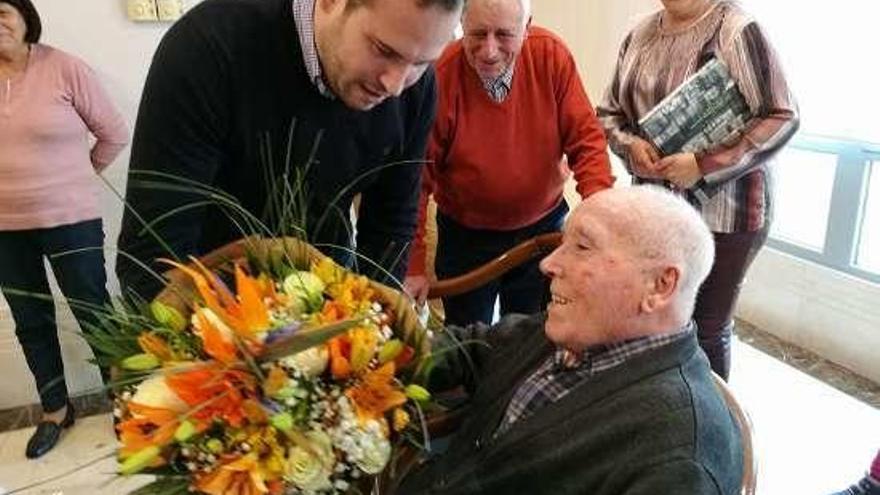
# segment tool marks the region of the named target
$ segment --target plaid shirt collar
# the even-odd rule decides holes
[[[482,81],[485,89],[494,102],[501,102],[505,100],[509,93],[512,86],[512,82],[516,61],[513,62],[496,78]]]
[[[614,368],[640,354],[659,348],[691,334],[695,327],[690,321],[686,326],[669,333],[633,339],[617,343],[590,347],[579,354],[563,349],[558,349],[545,360],[543,364],[521,383],[513,395],[503,418],[495,433],[496,436],[503,434],[516,422],[531,415],[540,408],[560,400],[579,385],[591,378],[594,374]]]
[[[318,90],[322,96],[333,99],[335,96],[326,84],[323,78],[322,69],[315,42],[314,21],[314,16],[315,0],[293,0],[292,5],[294,18],[298,33],[301,49],[307,72],[312,82]]]
[[[617,343],[592,346],[578,354],[561,348],[557,349],[552,357],[553,365],[556,371],[572,371],[576,373],[601,371],[612,368],[624,362],[628,359],[640,353],[660,347],[676,340],[684,334],[694,330],[694,322],[689,322],[686,326],[673,332],[646,337],[632,339]]]

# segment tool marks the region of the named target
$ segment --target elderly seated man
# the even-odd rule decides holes
[[[698,345],[690,317],[699,286],[710,270],[714,254],[711,236],[697,212],[673,194],[649,185],[601,191],[581,202],[567,222],[561,246],[541,262],[541,269],[551,280],[552,300],[545,314],[533,316],[510,315],[494,326],[481,325],[447,329],[447,338],[460,341],[462,352],[448,352],[431,377],[437,387],[463,384],[470,394],[470,411],[446,452],[428,460],[403,479],[398,493],[423,494],[724,494],[739,493],[743,467],[740,433],[713,382],[708,362]]]

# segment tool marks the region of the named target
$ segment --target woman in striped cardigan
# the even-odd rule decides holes
[[[753,18],[733,0],[662,0],[664,8],[645,19],[625,38],[620,50],[616,71],[602,103],[597,109],[613,152],[622,158],[636,183],[657,182],[682,192],[700,212],[715,236],[716,260],[711,273],[701,289],[694,312],[701,344],[715,372],[726,378],[730,369],[730,340],[733,328],[733,310],[747,268],[766,239],[771,217],[772,187],[770,173],[770,159],[792,137],[798,126],[797,110],[776,55],[763,31]],[[645,139],[638,126],[638,121],[666,96],[713,58],[720,59],[726,66],[749,107],[752,118],[738,136],[697,153],[675,153],[664,157]]]

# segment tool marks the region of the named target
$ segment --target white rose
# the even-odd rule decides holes
[[[323,300],[323,293],[325,286],[322,280],[316,275],[309,271],[297,271],[286,277],[282,284],[283,291],[288,295],[299,299],[306,303],[307,307],[311,310],[320,309],[320,305]]]
[[[376,474],[382,471],[388,463],[391,453],[391,446],[389,441],[380,434],[369,434],[369,441],[361,445],[362,449],[362,454],[356,462],[357,466],[365,473],[370,474]]]
[[[305,434],[311,442],[309,450],[298,446],[290,448],[287,459],[285,479],[291,482],[304,491],[316,491],[323,490],[333,487],[330,479],[334,469],[335,459],[330,438],[323,432],[315,430]]]
[[[144,381],[138,385],[135,393],[130,402],[150,407],[168,409],[178,413],[185,413],[190,409],[189,405],[182,400],[166,383],[164,375],[156,375]]]
[[[326,345],[321,344],[291,356],[286,357],[281,360],[284,365],[292,367],[303,373],[306,377],[313,378],[319,376],[326,370],[329,360],[329,352]]]

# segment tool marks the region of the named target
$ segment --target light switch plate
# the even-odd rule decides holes
[[[148,21],[158,21],[158,15],[155,0],[127,0],[127,14],[129,19],[133,21],[143,22]]]
[[[159,19],[161,21],[174,21],[180,18],[184,11],[184,4],[183,0],[156,0]]]

